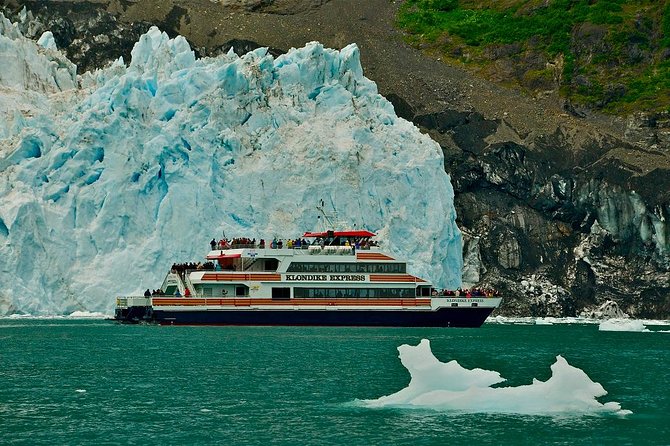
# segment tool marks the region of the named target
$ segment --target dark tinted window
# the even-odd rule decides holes
[[[289,300],[290,298],[290,288],[277,288],[273,287],[272,290],[272,299],[279,300]]]
[[[378,263],[347,263],[299,262],[292,262],[288,267],[287,272],[316,273],[406,273],[406,263],[401,263],[382,262]]]
[[[294,297],[297,298],[411,298],[415,297],[415,288],[300,288],[296,287],[294,290]]]
[[[276,271],[278,267],[279,263],[278,259],[266,259],[265,262],[265,270],[268,271]]]

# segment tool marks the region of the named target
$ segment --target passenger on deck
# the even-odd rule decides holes
[[[216,247],[217,243],[215,239],[212,239],[210,242],[211,250],[214,250]]]
[[[144,297],[150,297],[151,295],[151,293],[149,289],[147,289],[144,293]]]
[[[178,288],[177,288],[174,293],[174,296],[177,297],[181,297],[181,294]]]
[[[190,297],[191,293],[189,288],[187,286],[185,289],[184,297]]]

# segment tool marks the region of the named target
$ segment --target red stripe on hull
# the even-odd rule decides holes
[[[386,255],[379,253],[362,253],[360,252],[356,254],[357,261],[358,260],[395,260],[395,259]]]
[[[281,281],[281,275],[277,274],[245,274],[223,273],[205,273],[202,277],[202,281],[237,281],[235,282],[244,281]]]

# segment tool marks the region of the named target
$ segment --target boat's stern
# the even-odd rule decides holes
[[[152,317],[152,307],[151,298],[140,296],[120,296],[116,298],[115,320],[122,323],[138,323],[151,321]]]

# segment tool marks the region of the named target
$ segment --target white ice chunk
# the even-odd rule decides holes
[[[600,403],[595,399],[607,395],[605,389],[598,383],[592,381],[583,370],[572,366],[560,355],[556,357],[556,362],[551,366],[552,376],[545,382],[534,379],[532,384],[513,387],[490,387],[504,380],[498,372],[480,369],[465,369],[454,360],[444,364],[433,356],[428,339],[424,339],[417,346],[403,345],[398,348],[401,361],[412,377],[407,387],[391,395],[376,399],[359,401],[363,406],[372,408],[389,407],[476,412],[532,414],[546,415],[555,414],[583,414],[606,413],[621,415],[628,415],[630,411],[622,409],[619,403],[614,402]]]
[[[643,320],[629,319],[609,319],[609,320],[599,323],[599,331],[617,331],[640,332],[647,332],[649,331],[644,324]]]

